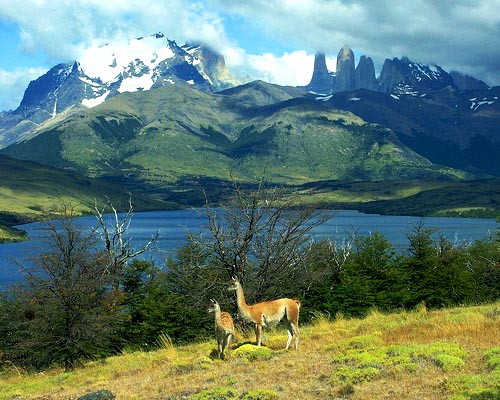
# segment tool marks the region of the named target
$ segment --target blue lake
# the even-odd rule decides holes
[[[395,216],[388,216],[360,213],[355,210],[328,211],[332,218],[314,230],[314,240],[330,239],[339,242],[354,232],[360,235],[368,235],[374,232],[381,232],[399,251],[404,251],[408,245],[406,234],[411,231],[416,225],[422,222],[426,228],[438,228],[436,235],[443,235],[453,242],[472,241],[484,238],[497,231],[498,225],[494,219],[479,219]],[[151,250],[143,256],[150,258],[159,266],[167,257],[174,257],[177,248],[186,243],[187,234],[197,234],[203,231],[207,221],[205,216],[198,211],[191,209],[176,211],[166,211],[134,213],[128,235],[136,249],[145,243],[159,230],[160,236]],[[19,263],[29,266],[29,260],[44,251],[42,238],[44,223],[33,223],[19,226],[28,232],[30,240],[25,242],[0,245],[0,287],[7,286],[19,278]],[[77,219],[76,225],[83,229],[89,229],[98,225],[95,216],[90,216]]]

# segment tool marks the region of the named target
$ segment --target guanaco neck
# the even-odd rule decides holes
[[[254,321],[254,318],[251,316],[248,304],[246,302],[243,289],[240,283],[239,285],[238,283],[236,291],[237,297],[237,304],[241,315],[245,318]]]
[[[220,307],[214,307],[214,311],[215,321],[216,325],[222,326],[221,319],[221,312]]]

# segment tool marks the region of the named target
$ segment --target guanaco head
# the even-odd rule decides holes
[[[238,280],[235,276],[233,276],[230,283],[229,287],[226,289],[229,291],[236,291],[238,288],[240,284]]]
[[[208,309],[209,314],[210,313],[213,313],[217,311],[218,309],[220,312],[220,306],[218,302],[216,300],[212,299],[211,300],[211,304]]]

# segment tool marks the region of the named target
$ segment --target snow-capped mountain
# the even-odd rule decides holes
[[[207,48],[197,45],[178,46],[176,42],[167,38],[162,33],[153,35],[104,45],[86,49],[77,61],[73,63],[57,65],[46,74],[30,84],[21,103],[20,109],[32,107],[34,101],[42,100],[35,93],[40,93],[47,100],[53,100],[53,109],[48,111],[51,116],[71,105],[64,102],[58,106],[58,96],[61,89],[74,75],[76,82],[72,82],[79,101],[74,104],[92,107],[102,103],[107,99],[119,93],[141,91],[176,83],[187,84],[206,91],[217,91],[240,83],[225,70],[224,59]],[[219,62],[207,68],[203,63],[208,52],[211,58],[218,57]],[[48,86],[36,84],[48,81],[53,84]],[[49,90],[42,94],[41,87]],[[219,79],[222,75],[227,79]]]
[[[230,74],[227,68],[223,57],[203,45],[191,44],[181,46],[159,33],[150,36],[110,43],[105,45],[86,49],[76,61],[56,65],[45,74],[30,83],[18,108],[11,113],[3,113],[0,126],[0,148],[33,136],[39,124],[75,108],[88,108],[93,107],[120,93],[150,90],[162,86],[176,84],[188,85],[197,89],[210,92],[222,90],[243,83]]]

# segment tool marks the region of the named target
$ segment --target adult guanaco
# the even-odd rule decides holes
[[[218,356],[221,360],[225,358],[224,353],[225,348],[227,348],[227,354],[230,354],[232,338],[234,334],[234,325],[233,320],[231,316],[228,312],[222,311],[218,302],[212,299],[211,300],[212,303],[208,310],[209,312],[214,313],[215,319],[215,335],[217,340],[218,350]]]
[[[261,346],[262,328],[271,323],[277,323],[285,317],[284,320],[288,333],[288,337],[286,349],[288,349],[294,336],[295,340],[294,346],[297,351],[299,341],[300,333],[298,325],[299,314],[301,303],[299,299],[282,298],[274,300],[260,302],[249,306],[246,302],[243,289],[237,278],[233,277],[228,290],[236,291],[238,309],[242,318],[255,324],[255,333],[257,346]]]

